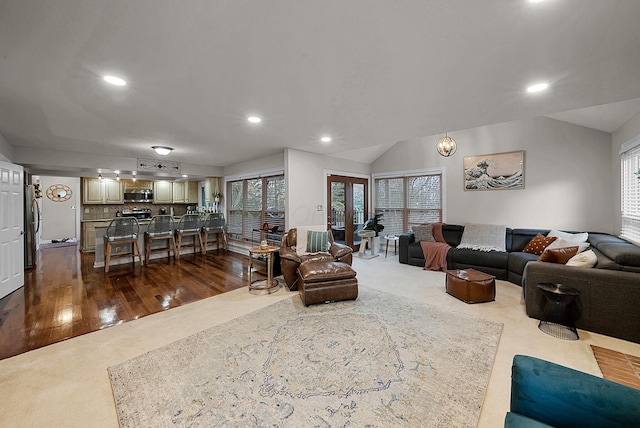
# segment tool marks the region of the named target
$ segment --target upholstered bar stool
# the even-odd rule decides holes
[[[144,235],[145,257],[145,264],[148,264],[151,252],[166,251],[169,258],[172,250],[175,258],[176,252],[176,244],[174,234],[175,228],[175,224],[172,216],[168,215],[157,215],[152,218]],[[154,240],[164,240],[168,241],[166,247],[153,249],[151,248]]]
[[[194,255],[198,245],[202,254],[204,252],[201,234],[201,222],[199,214],[184,214],[181,218],[175,230],[175,235],[177,238],[176,249],[177,247],[176,255],[176,259],[179,259],[182,245],[182,239],[189,236],[193,237],[193,244],[187,245],[185,243],[185,247],[194,247]]]
[[[116,217],[110,223],[104,236],[105,273],[109,271],[109,265],[112,258],[116,258],[128,256],[132,256],[132,263],[135,263],[136,254],[142,263],[143,260],[140,254],[138,243],[139,225],[136,218],[132,217]],[[114,246],[117,248],[126,245],[131,245],[130,251],[126,252],[119,252],[113,255],[111,253]]]
[[[219,249],[220,241],[221,237],[223,241],[224,249],[227,250],[227,243],[226,224],[224,216],[222,213],[210,213],[204,222],[202,229],[204,253],[206,253],[208,243],[209,235],[215,235],[217,249]]]

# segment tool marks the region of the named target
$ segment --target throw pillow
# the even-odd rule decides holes
[[[586,268],[590,268],[594,267],[597,263],[597,257],[593,250],[589,250],[578,254],[572,257],[566,264],[566,266],[582,267]]]
[[[558,238],[554,237],[546,237],[539,233],[527,244],[523,251],[524,252],[539,255],[541,255],[548,246]]]
[[[307,242],[306,251],[310,253],[327,252],[329,247],[328,236],[328,231],[320,232],[322,231],[307,231]]]
[[[564,232],[557,230],[552,230],[546,235],[549,237],[555,237],[559,239],[562,239],[573,242],[586,242],[588,238],[588,232],[580,233],[570,233]]]
[[[460,249],[463,248],[484,251],[506,251],[506,226],[502,225],[478,224],[466,224],[463,233],[460,244],[456,247]]]
[[[578,246],[578,254],[584,251],[591,245],[586,242],[578,242],[568,241],[564,239],[559,238],[552,242],[546,249],[552,249],[563,248],[567,247]]]
[[[547,248],[539,257],[537,261],[546,262],[564,264],[568,262],[571,258],[577,254],[578,250],[578,246],[571,247],[567,247],[552,249]]]
[[[412,226],[412,230],[413,230],[416,242],[422,242],[420,241],[431,242],[435,242],[433,235],[433,224],[423,224],[418,226]]]
[[[307,233],[309,230],[316,231],[326,231],[326,225],[318,225],[314,226],[297,226],[296,243],[296,251],[299,256],[302,256],[308,254],[306,249],[307,247]]]

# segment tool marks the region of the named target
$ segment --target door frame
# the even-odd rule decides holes
[[[370,184],[372,178],[368,175],[357,174],[340,171],[325,171],[325,189],[326,211],[326,221],[327,229],[331,228],[331,181],[346,181],[351,184],[356,183],[360,183],[366,185],[365,194],[365,218],[369,210],[369,204],[371,192]],[[345,243],[348,243],[352,238],[354,230],[347,230],[347,225],[352,228],[353,222],[353,209],[349,210],[345,205]],[[353,200],[352,187],[348,185],[345,189],[345,200]],[[355,250],[357,249],[354,241],[350,245]],[[331,180],[332,177],[344,180]]]

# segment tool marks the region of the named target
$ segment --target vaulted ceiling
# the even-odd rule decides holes
[[[288,147],[333,156],[367,152],[359,160],[370,161],[401,140],[544,115],[609,131],[640,110],[640,0],[548,0],[536,3],[525,0],[350,0],[346,1],[270,0],[265,1],[167,0],[0,0],[0,133],[11,145],[130,157],[152,157],[151,145],[166,145],[175,148],[169,159],[197,164],[223,166],[278,153]],[[526,94],[527,85],[546,80],[551,86],[543,93]],[[107,74],[120,76],[129,83],[121,88],[107,84],[101,77]],[[249,114],[262,117],[260,125],[246,122]],[[333,137],[330,144],[319,142],[324,134]]]

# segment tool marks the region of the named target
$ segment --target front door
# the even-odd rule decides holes
[[[24,285],[24,182],[22,166],[0,161],[0,299],[6,296]]]
[[[368,180],[364,178],[330,175],[327,183],[328,205],[327,225],[332,231],[335,241],[348,245],[355,249],[359,246],[360,240],[357,232],[362,229],[367,218],[368,206]]]

